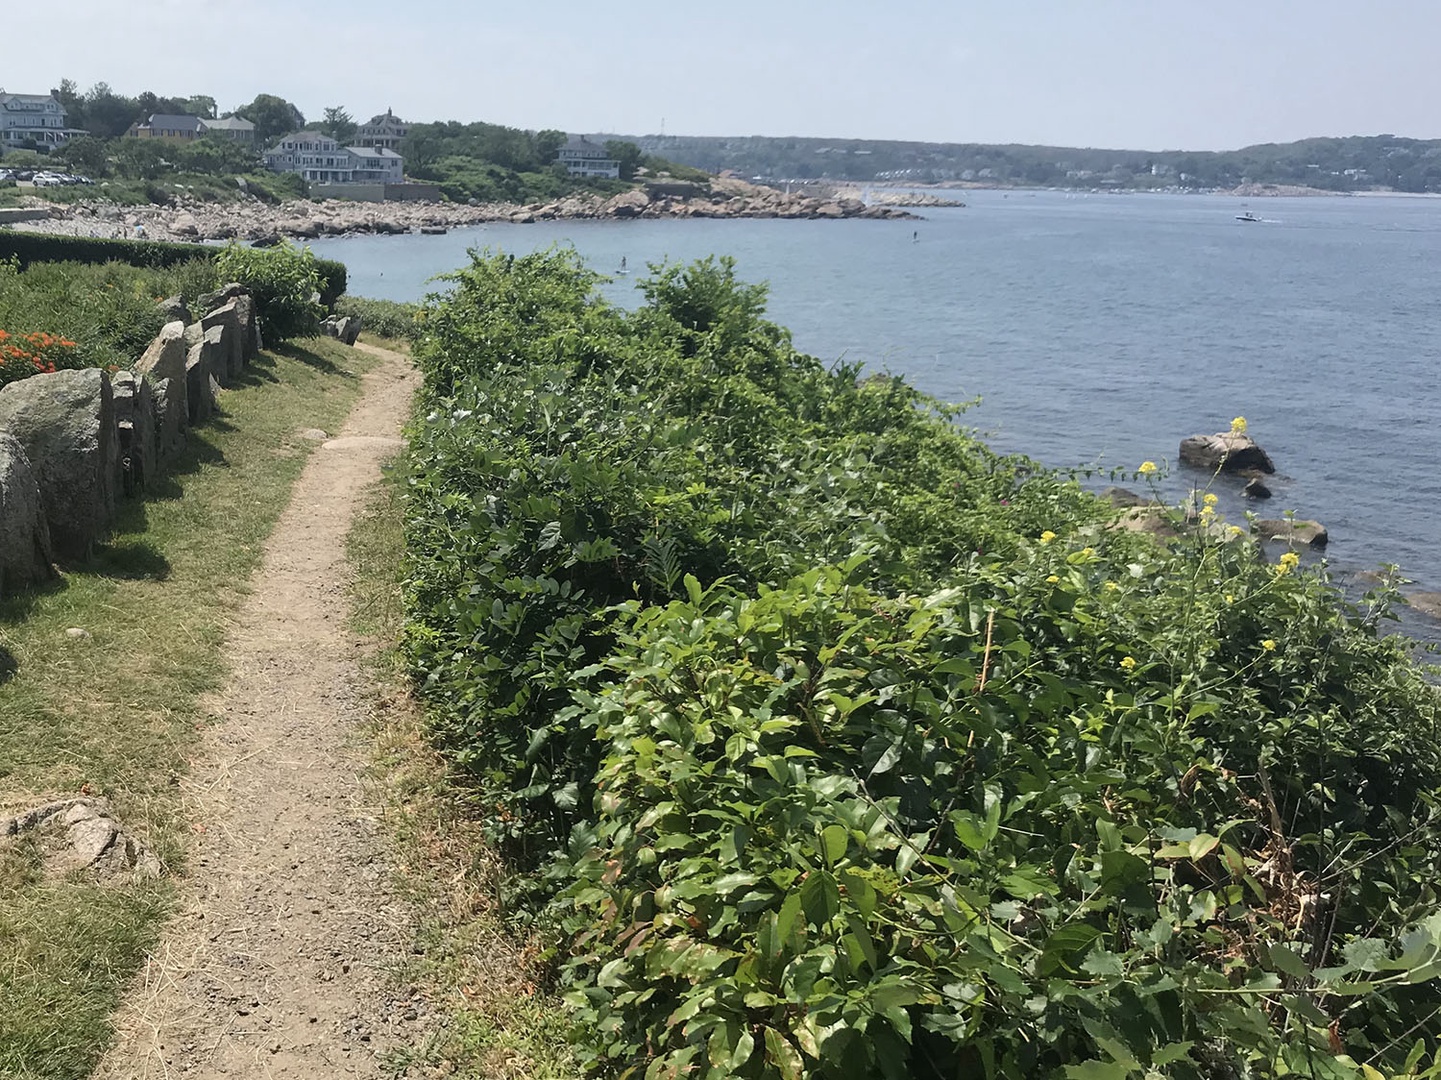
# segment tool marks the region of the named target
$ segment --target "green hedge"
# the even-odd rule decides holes
[[[76,262],[90,264],[101,264],[114,261],[145,268],[164,268],[199,257],[212,257],[216,249],[204,245],[138,240],[74,237],[0,229],[0,260],[17,259],[22,270],[35,263],[48,262]]]
[[[74,237],[0,229],[0,260],[17,259],[22,270],[35,263],[48,262],[76,262],[90,264],[101,264],[114,261],[145,268],[165,268],[197,258],[213,258],[220,248],[209,245],[140,240]],[[321,277],[321,304],[331,310],[347,289],[347,267],[336,260],[316,259],[315,266]]]
[[[649,304],[631,315],[604,304],[573,254],[477,258],[429,309],[416,355],[427,379],[412,432],[407,529],[407,649],[440,742],[480,787],[490,833],[521,869],[510,908],[547,936],[591,1071],[647,1078],[1105,1080],[1395,1076],[1437,1053],[1441,946],[1441,702],[1400,641],[1378,632],[1391,595],[1383,589],[1356,610],[1292,554],[1269,564],[1238,529],[1194,532],[1168,548],[1117,530],[1108,509],[1028,460],[998,456],[905,382],[818,363],[764,318],[765,289],[736,282],[728,262],[666,268],[642,285]]]

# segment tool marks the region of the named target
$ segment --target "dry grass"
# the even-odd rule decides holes
[[[203,697],[223,684],[225,629],[313,443],[297,437],[299,429],[337,427],[360,393],[359,375],[374,363],[370,357],[326,340],[263,355],[223,401],[224,415],[192,434],[188,447],[158,491],[127,505],[113,537],[88,564],[67,567],[61,583],[0,605],[0,810],[82,790],[110,797],[127,830],[145,839],[173,871],[183,867],[189,825],[180,810],[182,784],[198,730],[207,722]],[[110,1036],[108,1016],[154,941],[173,896],[165,882],[112,887],[82,880],[45,883],[13,858],[0,868],[0,1076],[85,1078]],[[74,640],[64,631],[83,627],[90,637]]]
[[[448,779],[448,767],[427,740],[423,714],[405,686],[395,650],[403,624],[400,578],[403,553],[400,485],[392,481],[379,485],[374,501],[353,527],[350,542],[357,627],[379,644],[375,660],[379,700],[373,732],[371,782],[375,784],[394,849],[394,864],[399,883],[420,911],[419,953],[406,979],[422,987],[445,1016],[445,1024],[433,1042],[392,1063],[396,1070],[418,1068],[449,1077],[506,1080],[569,1080],[580,1073],[567,1042],[568,1023],[560,1003],[542,987],[534,947],[521,940],[506,925],[497,897],[504,870],[482,838],[475,808],[468,806],[465,790]]]

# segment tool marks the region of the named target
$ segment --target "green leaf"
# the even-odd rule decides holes
[[[1090,1061],[1077,1065],[1069,1065],[1064,1068],[1064,1076],[1069,1080],[1128,1080],[1132,1071],[1126,1066],[1117,1062]]]
[[[684,574],[683,583],[692,606],[699,608],[701,606],[703,595],[703,590],[698,580],[691,573]]]
[[[809,922],[818,927],[823,926],[840,911],[840,896],[837,882],[829,872],[817,870],[812,872],[802,885],[800,891],[800,899]]]
[[[804,1066],[800,1052],[781,1032],[773,1028],[767,1027],[764,1034],[768,1060],[775,1066],[783,1080],[801,1080]]]
[[[984,850],[989,842],[982,825],[972,813],[965,811],[955,811],[951,816],[953,827],[958,839],[968,848],[978,852]]]
[[[1076,973],[1072,962],[1091,947],[1101,935],[1100,931],[1086,924],[1072,923],[1063,926],[1054,931],[1047,941],[1037,962],[1037,973],[1045,977],[1067,972]]]
[[[1102,948],[1096,948],[1090,953],[1085,961],[1081,966],[1081,970],[1089,974],[1101,977],[1112,977],[1124,975],[1124,965],[1121,957]]]
[[[1341,950],[1347,964],[1354,969],[1371,972],[1381,971],[1389,960],[1389,947],[1386,942],[1371,938],[1358,938],[1346,943]]]
[[[755,1039],[749,1030],[745,1030],[737,1041],[736,1048],[730,1060],[730,1070],[734,1073],[748,1062],[753,1054],[755,1046]]]
[[[1310,975],[1310,971],[1302,958],[1295,951],[1280,943],[1271,945],[1266,949],[1272,967],[1282,973],[1298,978],[1305,978]]]
[[[845,855],[849,842],[849,832],[843,825],[833,824],[822,830],[821,838],[823,854],[827,863],[833,865]]]

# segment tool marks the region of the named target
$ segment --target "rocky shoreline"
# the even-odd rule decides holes
[[[554,220],[615,220],[672,218],[731,218],[915,220],[915,215],[891,206],[868,206],[858,199],[822,197],[787,193],[734,180],[717,180],[708,187],[679,183],[655,183],[613,196],[577,195],[541,204],[466,204],[446,202],[359,202],[344,200],[299,200],[273,205],[249,197],[225,204],[179,198],[167,206],[122,207],[96,198],[67,206],[26,199],[27,207],[49,210],[49,217],[17,224],[17,228],[54,234],[184,241],[242,240],[264,245],[284,239],[368,233],[442,232],[450,228],[498,222],[525,223]]]

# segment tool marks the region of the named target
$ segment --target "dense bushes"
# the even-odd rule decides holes
[[[274,248],[258,249],[233,243],[220,250],[216,258],[217,270],[223,281],[239,283],[248,289],[262,317],[266,337],[276,340],[315,335],[322,310],[322,278],[313,253],[284,243]]]
[[[630,316],[600,303],[576,259],[554,254],[476,259],[428,314],[417,352],[427,378],[423,418],[412,432],[408,649],[443,743],[486,793],[492,834],[523,870],[512,890],[549,938],[594,1067],[654,1076],[1115,1077],[1361,1076],[1359,1061],[1400,1072],[1437,1049],[1435,980],[1441,969],[1438,700],[1397,643],[1377,633],[1387,597],[1353,611],[1319,577],[1262,561],[1247,539],[1193,537],[1169,551],[1112,529],[1105,507],[1023,459],[997,456],[954,423],[954,415],[895,379],[824,368],[763,319],[764,290],[737,283],[727,261],[661,269],[644,287],[650,305]]]
[[[202,294],[214,289],[218,281],[216,267],[210,259],[198,259],[155,269],[120,264],[38,263],[21,273],[14,262],[0,261],[0,328],[10,337],[0,355],[0,383],[50,369],[14,354],[15,348],[35,352],[22,339],[33,336],[67,340],[72,346],[49,346],[44,359],[58,367],[100,367],[129,366],[142,355],[165,321],[156,305],[156,298],[179,294],[193,302]]]
[[[88,238],[24,232],[0,229],[0,261],[14,259],[22,271],[33,263],[58,262],[101,264],[116,262],[138,267],[159,269],[203,259],[216,259],[224,249],[213,246],[139,240]],[[312,257],[312,264],[318,276],[317,289],[322,305],[331,309],[347,288],[347,270],[344,263],[334,260],[317,259]]]
[[[425,322],[417,317],[421,309],[418,305],[385,300],[346,296],[339,299],[334,309],[338,315],[360,317],[366,330],[377,335],[399,341],[408,341],[416,338]]]

